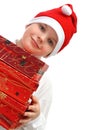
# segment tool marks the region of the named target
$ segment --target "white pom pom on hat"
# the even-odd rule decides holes
[[[78,32],[77,31],[77,17],[74,11],[73,10],[73,6],[70,4],[66,4],[62,6],[61,6],[58,8],[56,8],[49,10],[38,13],[29,23],[29,24],[34,23],[43,23],[48,25],[52,27],[56,32],[58,37],[58,41],[53,51],[49,56],[54,55],[58,53],[60,51],[66,46],[67,46],[74,33]]]
[[[65,6],[61,6],[63,7],[61,8],[63,13],[66,15],[70,16],[72,14],[72,10],[71,9],[68,5],[63,5]]]

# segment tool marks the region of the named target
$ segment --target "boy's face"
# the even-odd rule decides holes
[[[54,49],[57,42],[58,42],[58,38],[56,32],[50,27],[45,24],[41,23],[34,23],[32,24],[27,26],[24,34],[22,38],[20,43],[21,45],[24,49],[25,50],[31,52],[34,56],[41,57],[45,57],[49,55],[53,50]]]

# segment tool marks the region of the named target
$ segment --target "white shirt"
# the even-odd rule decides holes
[[[39,86],[35,93],[33,94],[39,99],[41,112],[39,117],[23,126],[21,128],[15,129],[18,130],[45,130],[45,128],[47,120],[48,113],[51,105],[52,99],[52,88],[50,80],[47,78],[47,76],[46,72],[45,72],[40,81]],[[3,130],[1,127],[0,130]]]

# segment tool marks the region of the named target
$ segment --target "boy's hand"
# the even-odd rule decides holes
[[[32,120],[33,120],[39,116],[40,112],[40,105],[38,99],[34,96],[32,96],[31,99],[32,100],[30,105],[29,106],[27,110],[24,114],[23,120],[22,118],[19,122],[19,123],[23,125],[23,124],[27,123]]]

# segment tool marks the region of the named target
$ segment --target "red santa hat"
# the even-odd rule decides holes
[[[52,27],[56,32],[58,37],[58,41],[53,51],[50,55],[54,55],[63,49],[69,42],[74,33],[76,33],[77,29],[77,18],[75,12],[74,13],[73,8],[71,4],[66,4],[58,8],[53,9],[46,11],[41,12],[36,15],[30,22],[29,24],[34,23],[43,23],[48,25]]]

